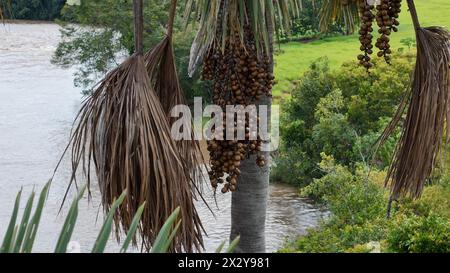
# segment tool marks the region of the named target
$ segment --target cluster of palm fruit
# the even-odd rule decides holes
[[[202,78],[212,82],[212,100],[216,105],[220,106],[225,114],[227,105],[238,105],[247,106],[253,104],[264,96],[270,96],[274,77],[269,71],[269,59],[258,55],[250,26],[245,26],[242,40],[238,30],[231,31],[224,47],[212,45],[203,63]],[[239,168],[242,160],[254,154],[258,154],[257,158],[256,163],[261,167],[265,165],[266,159],[258,153],[261,149],[262,141],[257,131],[251,132],[250,124],[259,124],[259,118],[246,113],[245,119],[238,120],[237,114],[228,119],[234,121],[234,139],[220,139],[226,136],[226,115],[223,116],[223,130],[217,131],[213,127],[214,137],[209,141],[207,147],[209,152],[211,169],[209,176],[213,189],[217,189],[219,184],[223,184],[222,193],[237,190],[237,179],[241,172]],[[237,139],[238,126],[245,128],[245,139]]]
[[[361,1],[359,7],[361,18],[361,24],[359,32],[360,37],[359,38],[361,45],[360,50],[365,53],[358,55],[358,59],[361,65],[365,67],[367,70],[373,66],[370,55],[373,53],[373,46],[372,41],[373,37],[372,33],[373,31],[372,24],[374,17],[372,11],[375,7],[372,5],[368,5],[365,1]]]
[[[378,31],[380,35],[377,39],[375,46],[380,50],[377,54],[378,57],[383,57],[387,63],[390,63],[390,55],[392,52],[390,48],[390,36],[392,32],[397,32],[399,24],[398,18],[401,10],[401,0],[380,0],[379,4],[376,7],[376,12],[375,16],[372,12],[375,6],[367,4],[366,0],[362,0],[359,4],[361,19],[360,39],[361,43],[361,50],[365,53],[363,54],[357,55],[361,65],[368,69],[374,65],[370,61],[370,56],[373,52],[372,39],[372,22],[374,17],[379,28]]]

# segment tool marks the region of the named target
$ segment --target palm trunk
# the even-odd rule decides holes
[[[241,253],[261,253],[265,252],[265,226],[269,181],[270,167],[269,152],[264,152],[264,155],[267,160],[265,166],[261,168],[256,163],[256,156],[254,155],[242,162],[241,166],[241,174],[239,178],[237,191],[232,193],[231,216],[231,228],[230,241],[240,234],[240,241],[234,252]],[[266,105],[270,108],[272,98],[266,97],[260,100],[258,104],[262,105]]]
[[[256,163],[256,155],[252,156],[241,163],[241,174],[238,179],[238,190],[232,193],[231,216],[231,225],[230,242],[239,235],[240,239],[235,251],[238,253],[262,253],[266,251],[265,240],[265,224],[269,182],[270,166],[270,156],[269,152],[263,152],[266,159],[266,165],[261,168]],[[273,26],[268,22],[270,48],[270,72],[273,73]],[[267,120],[268,124],[267,128],[270,128],[270,124],[272,97],[264,97],[255,104],[268,106],[268,116]]]

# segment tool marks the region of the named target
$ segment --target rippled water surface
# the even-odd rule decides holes
[[[50,176],[67,142],[71,125],[79,107],[81,99],[80,90],[73,87],[73,70],[60,68],[51,64],[50,60],[59,40],[58,26],[54,24],[0,24],[0,239],[6,230],[16,193],[22,186],[25,196],[35,188],[40,190]],[[314,226],[323,213],[305,200],[298,198],[296,189],[288,186],[275,184],[270,186],[270,194],[266,227],[268,251],[274,251],[281,246],[286,237],[302,233],[309,227]],[[58,212],[67,184],[70,166],[65,160],[51,188],[35,244],[35,251],[52,251],[63,223],[66,207],[59,217]],[[230,194],[224,195],[219,194],[217,198],[220,210],[215,209],[212,195],[205,196],[214,209],[215,217],[202,204],[198,204],[199,213],[209,236],[205,238],[206,250],[211,252],[228,236],[230,227]],[[73,238],[81,247],[81,251],[89,251],[101,226],[102,213],[99,207],[99,196],[98,189],[94,189],[91,203],[86,198],[80,204],[79,218]],[[107,251],[117,251],[120,247],[111,239]]]

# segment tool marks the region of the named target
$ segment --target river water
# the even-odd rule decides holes
[[[23,196],[27,196],[34,189],[39,191],[49,178],[67,142],[72,123],[80,105],[81,97],[80,90],[73,86],[73,69],[62,69],[51,64],[50,60],[60,38],[58,24],[22,24],[0,24],[0,239],[5,232],[12,209],[16,193],[23,187]],[[306,228],[315,226],[324,213],[307,200],[299,198],[295,188],[278,184],[271,184],[266,227],[267,251],[276,251],[288,237],[304,233]],[[69,178],[70,166],[68,161],[64,161],[56,178],[52,184],[37,236],[34,251],[45,252],[53,250],[68,208],[64,206],[62,213],[57,215]],[[90,202],[85,198],[80,203],[80,210],[71,245],[75,251],[89,252],[101,226],[103,215],[101,209],[98,188],[94,188]],[[224,240],[228,238],[230,227],[230,194],[218,194],[217,199],[219,210],[215,207],[211,193],[205,196],[212,206],[215,216],[211,214],[203,204],[198,203],[198,210],[208,235],[205,239],[206,251],[213,251]],[[119,245],[111,238],[107,248],[108,252],[118,251]]]

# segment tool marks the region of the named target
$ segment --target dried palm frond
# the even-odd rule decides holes
[[[348,34],[355,32],[357,25],[358,27],[359,19],[358,3],[367,0],[324,0],[320,8],[319,13],[319,24],[321,31],[326,32],[328,31],[330,26],[335,22],[340,22],[344,24],[346,30]]]
[[[108,211],[112,203],[126,189],[128,193],[114,218],[117,230],[121,227],[127,231],[138,208],[145,200],[146,204],[139,226],[143,245],[148,250],[154,242],[157,234],[166,220],[176,208],[180,206],[181,225],[169,250],[178,252],[200,250],[203,246],[201,233],[203,229],[194,204],[189,172],[179,153],[175,143],[170,134],[170,126],[165,111],[152,87],[144,62],[142,51],[142,0],[135,0],[136,42],[136,52],[115,69],[108,73],[84,102],[78,114],[71,137],[72,167],[73,172],[71,185],[77,174],[77,170],[81,167],[87,176],[88,189],[91,184],[91,168],[93,164],[101,191],[103,207]]]
[[[241,39],[243,42],[244,30],[244,26],[250,25],[251,29],[254,34],[256,48],[260,56],[264,56],[270,51],[269,34],[268,25],[276,25],[280,31],[288,33],[291,25],[291,19],[299,15],[302,8],[301,0],[255,0],[251,1],[239,0],[225,0],[221,1],[211,0],[188,0],[186,4],[184,17],[186,24],[191,15],[199,20],[199,29],[191,47],[189,69],[189,75],[193,74],[197,66],[201,61],[213,43],[221,47],[225,50],[226,41],[229,36],[230,30],[238,30]],[[217,38],[217,30],[220,29],[221,35]]]
[[[417,47],[417,58],[410,91],[409,105],[401,137],[397,145],[393,160],[390,167],[386,181],[387,185],[391,180],[391,200],[395,200],[399,197],[408,194],[414,198],[420,197],[425,183],[430,176],[439,159],[442,148],[443,141],[448,139],[450,120],[450,82],[449,77],[450,45],[449,41],[450,35],[448,31],[440,27],[431,27],[421,28],[418,21],[414,3],[408,0],[408,4],[410,9],[416,31]],[[385,140],[399,121],[405,107],[403,102],[397,113],[382,135],[380,140]]]
[[[171,12],[169,16],[168,33],[155,47],[144,55],[145,65],[155,91],[169,120],[170,126],[177,120],[171,116],[171,112],[174,107],[178,105],[185,105],[187,104],[180,84],[175,63],[175,59],[172,42],[172,31],[175,14],[176,0],[172,0]],[[194,137],[194,131],[189,123],[191,133],[189,139],[175,141],[181,156],[186,163],[191,173],[191,177],[194,183],[194,187],[200,190],[204,180],[203,174],[201,166],[205,164],[203,156],[200,149],[199,142]],[[189,129],[184,127],[184,130]]]

